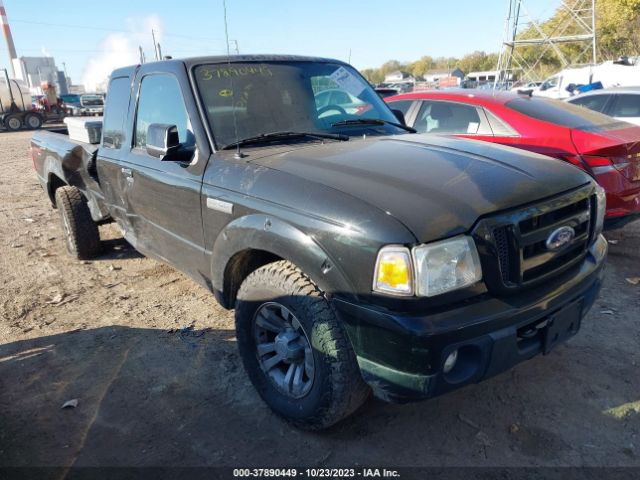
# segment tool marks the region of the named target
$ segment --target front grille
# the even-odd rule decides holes
[[[505,283],[510,283],[510,272],[511,256],[508,241],[509,232],[508,231],[508,227],[498,227],[493,230],[493,237],[498,257],[501,277]]]
[[[521,209],[503,213],[481,220],[474,230],[474,236],[479,249],[485,278],[488,288],[501,291],[517,289],[535,284],[560,274],[580,262],[586,254],[592,239],[595,216],[595,199],[592,185],[559,196]],[[575,235],[564,247],[555,250],[546,247],[547,240],[553,232],[564,226],[573,228]]]

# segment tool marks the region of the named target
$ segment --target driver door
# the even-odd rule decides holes
[[[203,155],[204,143],[197,140],[192,120],[184,98],[192,100],[193,95],[183,90],[177,75],[169,71],[156,72],[152,70],[145,72],[143,67],[135,87],[138,93],[132,129],[133,133],[130,151],[122,163],[122,171],[128,184],[126,201],[132,240],[140,251],[160,258],[197,278],[201,278],[204,254],[201,202],[202,177],[207,157]],[[194,151],[191,161],[162,160],[147,153],[146,148],[147,127],[155,123],[177,125],[180,143],[183,147]]]

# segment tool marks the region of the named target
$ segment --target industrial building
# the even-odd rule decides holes
[[[68,93],[68,78],[64,73],[58,70],[53,57],[20,57],[18,58],[6,13],[2,0],[0,0],[0,15],[9,58],[9,63],[13,72],[13,78],[24,81],[32,94],[43,94],[51,86],[55,86],[57,95],[64,95]]]
[[[26,83],[33,94],[42,94],[43,85],[55,85],[58,95],[64,95],[68,93],[67,79],[63,72],[58,70],[53,57],[23,57],[13,59],[13,63],[16,79],[22,80]]]

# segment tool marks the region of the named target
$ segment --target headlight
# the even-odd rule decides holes
[[[606,194],[604,189],[600,185],[596,185],[595,190],[597,202],[595,230],[595,236],[599,235],[602,232],[603,228],[604,221],[606,209]]]
[[[430,297],[472,285],[482,279],[482,273],[478,254],[473,239],[466,236],[459,236],[450,239],[423,245],[413,248],[413,255],[416,272],[416,295]]]
[[[413,272],[410,252],[408,248],[400,246],[386,246],[381,249],[378,255],[375,270],[373,286],[373,290],[378,292],[403,296],[409,296],[413,295]]]
[[[374,291],[393,295],[406,296],[416,295],[430,297],[472,285],[482,279],[482,273],[478,254],[473,239],[462,235],[450,239],[414,247],[411,252],[406,247],[393,245],[384,247],[379,252],[375,269],[373,287]]]

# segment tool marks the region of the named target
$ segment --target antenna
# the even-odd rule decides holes
[[[140,63],[143,64],[145,63],[145,57],[144,52],[141,45],[140,47],[139,45],[139,49]]]
[[[151,30],[154,48],[155,60],[159,60],[160,59],[158,53],[158,45],[156,41],[154,29]]]
[[[160,43],[158,41],[157,45],[158,57],[159,60],[161,60],[163,59],[161,47]]]
[[[246,156],[241,152],[240,148],[235,105],[233,105],[233,75],[229,76],[230,85],[230,89],[232,93],[231,99],[232,103],[232,113],[236,143],[236,152],[234,157],[237,159],[241,159]],[[227,46],[227,56],[228,66],[231,66],[229,38],[228,32],[227,9],[226,0],[222,0],[223,4],[223,8],[226,46]],[[237,47],[237,40],[236,42],[236,49]]]
[[[516,71],[520,72],[520,80],[529,81],[536,80],[536,68],[550,50],[559,60],[563,68],[582,63],[586,60],[595,66],[597,60],[595,0],[560,0],[556,13],[558,20],[551,31],[545,32],[540,22],[531,16],[525,5],[525,0],[508,0],[508,9],[505,25],[503,45],[499,55],[494,87],[501,81],[510,81]],[[560,50],[559,44],[570,43],[577,45],[574,55],[570,56],[567,51]],[[540,47],[539,53],[532,59],[525,56],[526,48]]]

